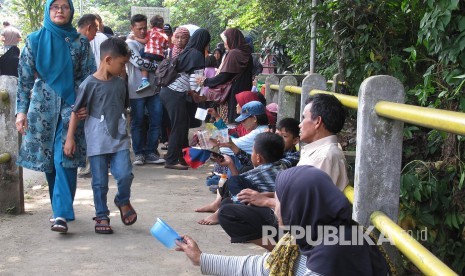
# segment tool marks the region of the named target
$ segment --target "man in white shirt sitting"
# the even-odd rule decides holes
[[[327,94],[318,94],[308,98],[303,113],[303,118],[300,124],[300,141],[307,144],[302,147],[300,160],[297,166],[304,165],[312,165],[326,172],[331,178],[336,186],[342,191],[348,185],[347,168],[347,163],[344,155],[338,143],[336,134],[340,132],[344,124],[346,112],[339,100],[335,96]]]

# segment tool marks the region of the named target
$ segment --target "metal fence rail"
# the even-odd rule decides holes
[[[361,100],[365,110],[371,111],[381,117],[407,123],[460,135],[465,135],[465,117],[464,113],[421,107],[383,100],[383,96],[374,104],[372,109],[366,107],[366,99]],[[397,212],[391,212],[390,216],[379,210],[375,209],[370,211],[369,220],[383,235],[393,241],[397,249],[405,256],[422,272],[427,275],[458,275],[394,222],[397,218]],[[311,84],[304,87],[305,78],[301,87],[293,85],[297,82],[287,77],[282,79],[278,85],[276,77],[267,82],[267,90],[274,94],[279,93],[279,97],[271,97],[267,95],[267,99],[279,99],[280,109],[285,112],[281,117],[293,114],[292,109],[298,108],[297,103],[297,97],[300,93],[301,99],[300,108],[303,109],[303,101],[310,95],[321,93],[331,94],[337,97],[344,106],[353,109],[359,109],[359,97],[352,96],[321,90],[321,77],[316,74],[311,74],[307,83]],[[366,178],[362,187],[347,186],[343,192],[352,204],[360,204],[361,200],[367,201],[356,194],[361,192],[361,190],[374,183],[380,192],[385,184],[389,190],[389,184],[378,182],[365,183]],[[377,85],[387,85],[392,77],[376,79],[372,77],[363,82],[361,87],[372,90]],[[357,175],[358,166],[362,162],[356,162],[356,183],[361,174]],[[359,138],[366,139],[362,136],[357,136],[357,149],[359,145]],[[401,140],[399,145],[392,145],[402,148]],[[400,82],[396,82],[394,86],[399,86]],[[398,201],[390,203],[398,205]],[[398,191],[393,194],[399,196]],[[384,170],[383,166],[377,169]],[[384,146],[390,143],[380,144]],[[381,199],[371,199],[375,201]],[[358,115],[360,118],[360,109]]]

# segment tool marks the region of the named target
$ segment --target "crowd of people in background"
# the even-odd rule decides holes
[[[124,225],[133,225],[137,220],[137,214],[131,203],[131,185],[134,177],[132,165],[163,164],[165,169],[188,170],[182,150],[198,142],[189,140],[189,129],[211,121],[217,129],[228,129],[229,141],[213,140],[220,153],[210,159],[216,164],[206,183],[217,196],[211,203],[194,211],[213,213],[199,221],[201,225],[220,225],[234,243],[253,243],[268,250],[263,256],[230,257],[202,253],[194,240],[186,235],[177,244],[177,251],[184,251],[194,265],[200,265],[203,274],[235,275],[239,270],[248,275],[388,275],[388,264],[379,247],[367,243],[348,245],[312,245],[304,238],[293,237],[291,233],[273,237],[274,243],[262,234],[265,226],[274,229],[291,225],[311,228],[312,241],[323,235],[315,229],[321,226],[347,227],[343,235],[349,241],[359,234],[352,217],[352,207],[341,191],[348,185],[347,164],[336,136],[344,126],[346,112],[337,98],[331,95],[321,94],[309,97],[304,108],[301,121],[291,118],[277,119],[279,105],[266,102],[264,94],[258,91],[255,78],[264,68],[253,54],[253,41],[237,28],[228,28],[220,34],[212,34],[201,27],[194,30],[181,26],[172,28],[160,15],[149,18],[139,13],[130,18],[130,33],[124,39],[116,37],[99,15],[81,14],[76,27],[72,25],[74,10],[72,0],[46,0],[43,28],[28,35],[21,53],[16,45],[21,41],[21,34],[7,22],[3,23],[4,54],[0,59],[0,73],[16,75],[18,79],[15,126],[23,138],[17,161],[19,166],[45,173],[52,207],[51,230],[62,233],[68,232],[68,222],[75,220],[73,204],[77,183],[78,167],[85,168],[79,174],[90,176],[95,208],[95,233],[112,234],[107,200],[109,169],[117,184],[117,192],[114,201]],[[177,75],[165,86],[156,86],[158,64],[167,59],[173,61]],[[206,92],[228,83],[232,87],[224,102],[213,102]],[[198,106],[208,109],[209,115],[205,122],[196,119],[194,113]],[[222,41],[211,51],[211,37],[220,35]],[[16,73],[4,67],[5,63],[16,66]],[[159,151],[160,142],[167,151],[163,157]],[[131,162],[131,148],[135,156]],[[220,178],[228,178],[220,183]]]

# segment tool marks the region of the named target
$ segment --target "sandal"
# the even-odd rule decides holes
[[[107,217],[95,217],[92,219],[96,222],[95,225],[94,230],[95,228],[95,233],[102,234],[112,234],[113,232],[113,231],[110,225],[110,219]],[[102,221],[108,221],[108,224],[102,224]]]
[[[57,217],[51,227],[51,230],[57,232],[63,233],[67,233],[68,229],[67,224],[65,219],[58,217],[58,219]]]
[[[123,214],[121,207],[117,204],[116,197],[114,201],[114,202],[116,206],[119,210],[121,219],[124,225],[130,225],[134,224],[137,220],[137,214],[130,203],[129,201],[127,205],[131,209],[127,212]],[[126,219],[133,215],[134,214],[136,215],[132,221],[126,222]]]

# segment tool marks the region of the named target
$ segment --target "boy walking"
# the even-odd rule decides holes
[[[79,120],[75,112],[82,107],[86,107],[88,115],[85,122],[85,133],[87,145],[87,153],[90,163],[92,175],[92,185],[96,215],[93,219],[95,220],[95,232],[101,234],[109,234],[114,233],[110,225],[109,210],[107,204],[108,182],[108,164],[110,164],[110,170],[116,181],[118,191],[115,197],[114,202],[120,211],[122,223],[129,226],[137,221],[137,215],[130,203],[130,190],[133,179],[132,168],[129,150],[130,142],[126,127],[126,120],[125,111],[129,101],[124,80],[119,77],[128,61],[130,52],[126,43],[118,38],[110,38],[101,44],[100,54],[100,64],[97,72],[87,78],[80,86],[69,125],[69,129],[64,148],[64,154],[72,157],[75,150],[74,134]]]

